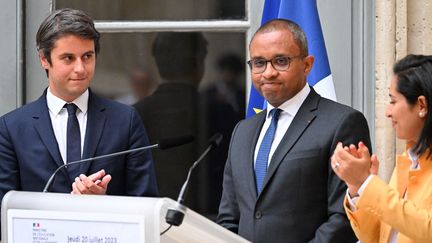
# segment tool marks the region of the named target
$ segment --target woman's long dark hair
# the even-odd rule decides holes
[[[398,61],[393,67],[393,71],[397,78],[397,91],[402,94],[410,105],[415,106],[419,96],[423,96],[426,98],[427,110],[425,122],[418,139],[413,148],[413,152],[420,156],[421,155],[426,152],[428,153],[427,157],[432,156],[432,113],[431,109],[432,99],[432,56],[418,55],[413,55],[411,54]]]

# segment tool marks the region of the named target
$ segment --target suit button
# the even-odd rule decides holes
[[[255,211],[255,217],[256,219],[260,219],[262,216],[262,215],[261,211],[257,211],[256,213]]]

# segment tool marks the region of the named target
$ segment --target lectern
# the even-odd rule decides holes
[[[168,198],[154,198],[115,196],[81,195],[76,195],[57,193],[26,192],[10,191],[4,196],[1,207],[1,230],[3,243],[43,242],[118,243],[129,243],[133,242],[158,243],[185,242],[189,243],[200,242],[228,242],[232,243],[248,241],[229,231],[191,210],[187,209],[183,223],[178,227],[172,227],[164,235],[160,235],[169,225],[165,223],[165,215],[167,210],[175,206],[176,202]]]

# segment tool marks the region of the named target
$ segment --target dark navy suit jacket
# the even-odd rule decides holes
[[[355,236],[351,228],[343,207],[343,201],[346,191],[346,186],[334,173],[330,165],[330,159],[338,142],[342,142],[344,145],[355,144],[362,140],[370,149],[369,131],[366,120],[361,112],[321,97],[311,87],[311,92],[301,106],[273,155],[264,180],[262,192],[258,195],[256,191],[254,169],[254,152],[261,128],[265,120],[266,110],[249,119],[241,121],[234,130],[224,174],[223,191],[218,218],[218,222],[223,226],[251,241],[257,243],[303,243],[307,242],[326,243],[343,243],[356,242]]]
[[[41,191],[51,174],[60,166],[64,164],[57,143],[53,130],[46,100],[46,91],[38,100],[13,111],[0,118],[0,200],[9,190],[32,191]],[[88,106],[87,126],[82,158],[87,158],[139,147],[148,145],[149,143],[145,129],[139,116],[134,108],[101,98],[90,92]],[[80,173],[88,175],[103,169],[113,177],[108,186],[107,195],[157,196],[158,194],[153,162],[150,151],[143,151],[79,164]],[[62,170],[57,175],[51,189],[52,192],[71,193],[74,175],[69,175],[67,170]]]

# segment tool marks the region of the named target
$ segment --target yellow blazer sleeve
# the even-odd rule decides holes
[[[430,194],[425,198],[417,202],[400,198],[397,190],[388,185],[378,177],[374,176],[363,192],[357,204],[357,211],[353,214],[357,214],[357,221],[370,222],[376,222],[378,219],[382,224],[386,224],[395,229],[400,233],[416,242],[432,242],[432,211],[430,205],[431,201],[429,200],[429,205],[425,205],[426,198],[430,198],[430,195],[432,185],[421,185],[419,189],[424,190],[412,190],[407,193],[426,194]],[[363,226],[365,230],[368,229],[368,226]],[[417,206],[422,205],[423,207]]]
[[[362,210],[351,211],[347,197],[345,197],[344,202],[344,207],[351,225],[351,226],[357,237],[362,243],[377,243],[380,235],[380,222],[378,218],[374,215],[366,212]]]

